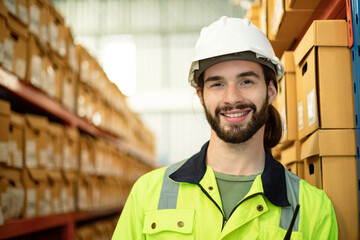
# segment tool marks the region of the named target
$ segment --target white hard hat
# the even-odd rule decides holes
[[[249,19],[231,18],[224,16],[218,20],[201,30],[200,36],[196,44],[189,75],[189,82],[193,87],[197,87],[197,78],[210,66],[222,61],[238,59],[254,61],[267,66],[274,70],[277,80],[278,80],[283,76],[284,70],[284,66],[276,56],[269,41],[262,31],[252,24]]]

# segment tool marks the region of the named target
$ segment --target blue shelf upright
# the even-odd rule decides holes
[[[356,144],[357,173],[358,184],[358,189],[359,223],[360,221],[360,42],[359,7],[360,0],[351,0],[351,5],[353,41],[353,45],[351,48],[352,65],[353,77],[354,101],[355,124]]]

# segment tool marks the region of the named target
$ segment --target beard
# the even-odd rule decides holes
[[[203,105],[205,112],[207,120],[212,128],[219,138],[223,140],[224,142],[236,144],[248,141],[268,120],[268,98],[267,95],[265,99],[258,112],[256,106],[252,103],[240,104],[233,106],[217,107],[215,111],[215,116],[212,116],[204,104]],[[228,111],[236,109],[240,110],[250,108],[253,112],[252,117],[250,121],[247,125],[237,124],[232,124],[226,127],[222,127],[220,123],[220,111]]]

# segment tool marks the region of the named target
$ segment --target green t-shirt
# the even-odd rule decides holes
[[[232,211],[235,207],[245,196],[249,191],[251,187],[254,180],[258,174],[246,176],[242,175],[231,175],[218,172],[214,172],[217,182],[222,202],[223,208],[225,215],[227,221]]]

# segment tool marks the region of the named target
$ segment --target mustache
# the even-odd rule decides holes
[[[256,112],[257,108],[256,108],[255,104],[251,103],[241,103],[243,104],[238,104],[234,106],[228,105],[221,107],[217,107],[215,110],[215,116],[216,116],[222,111],[227,111],[236,110],[241,110],[249,108]]]

